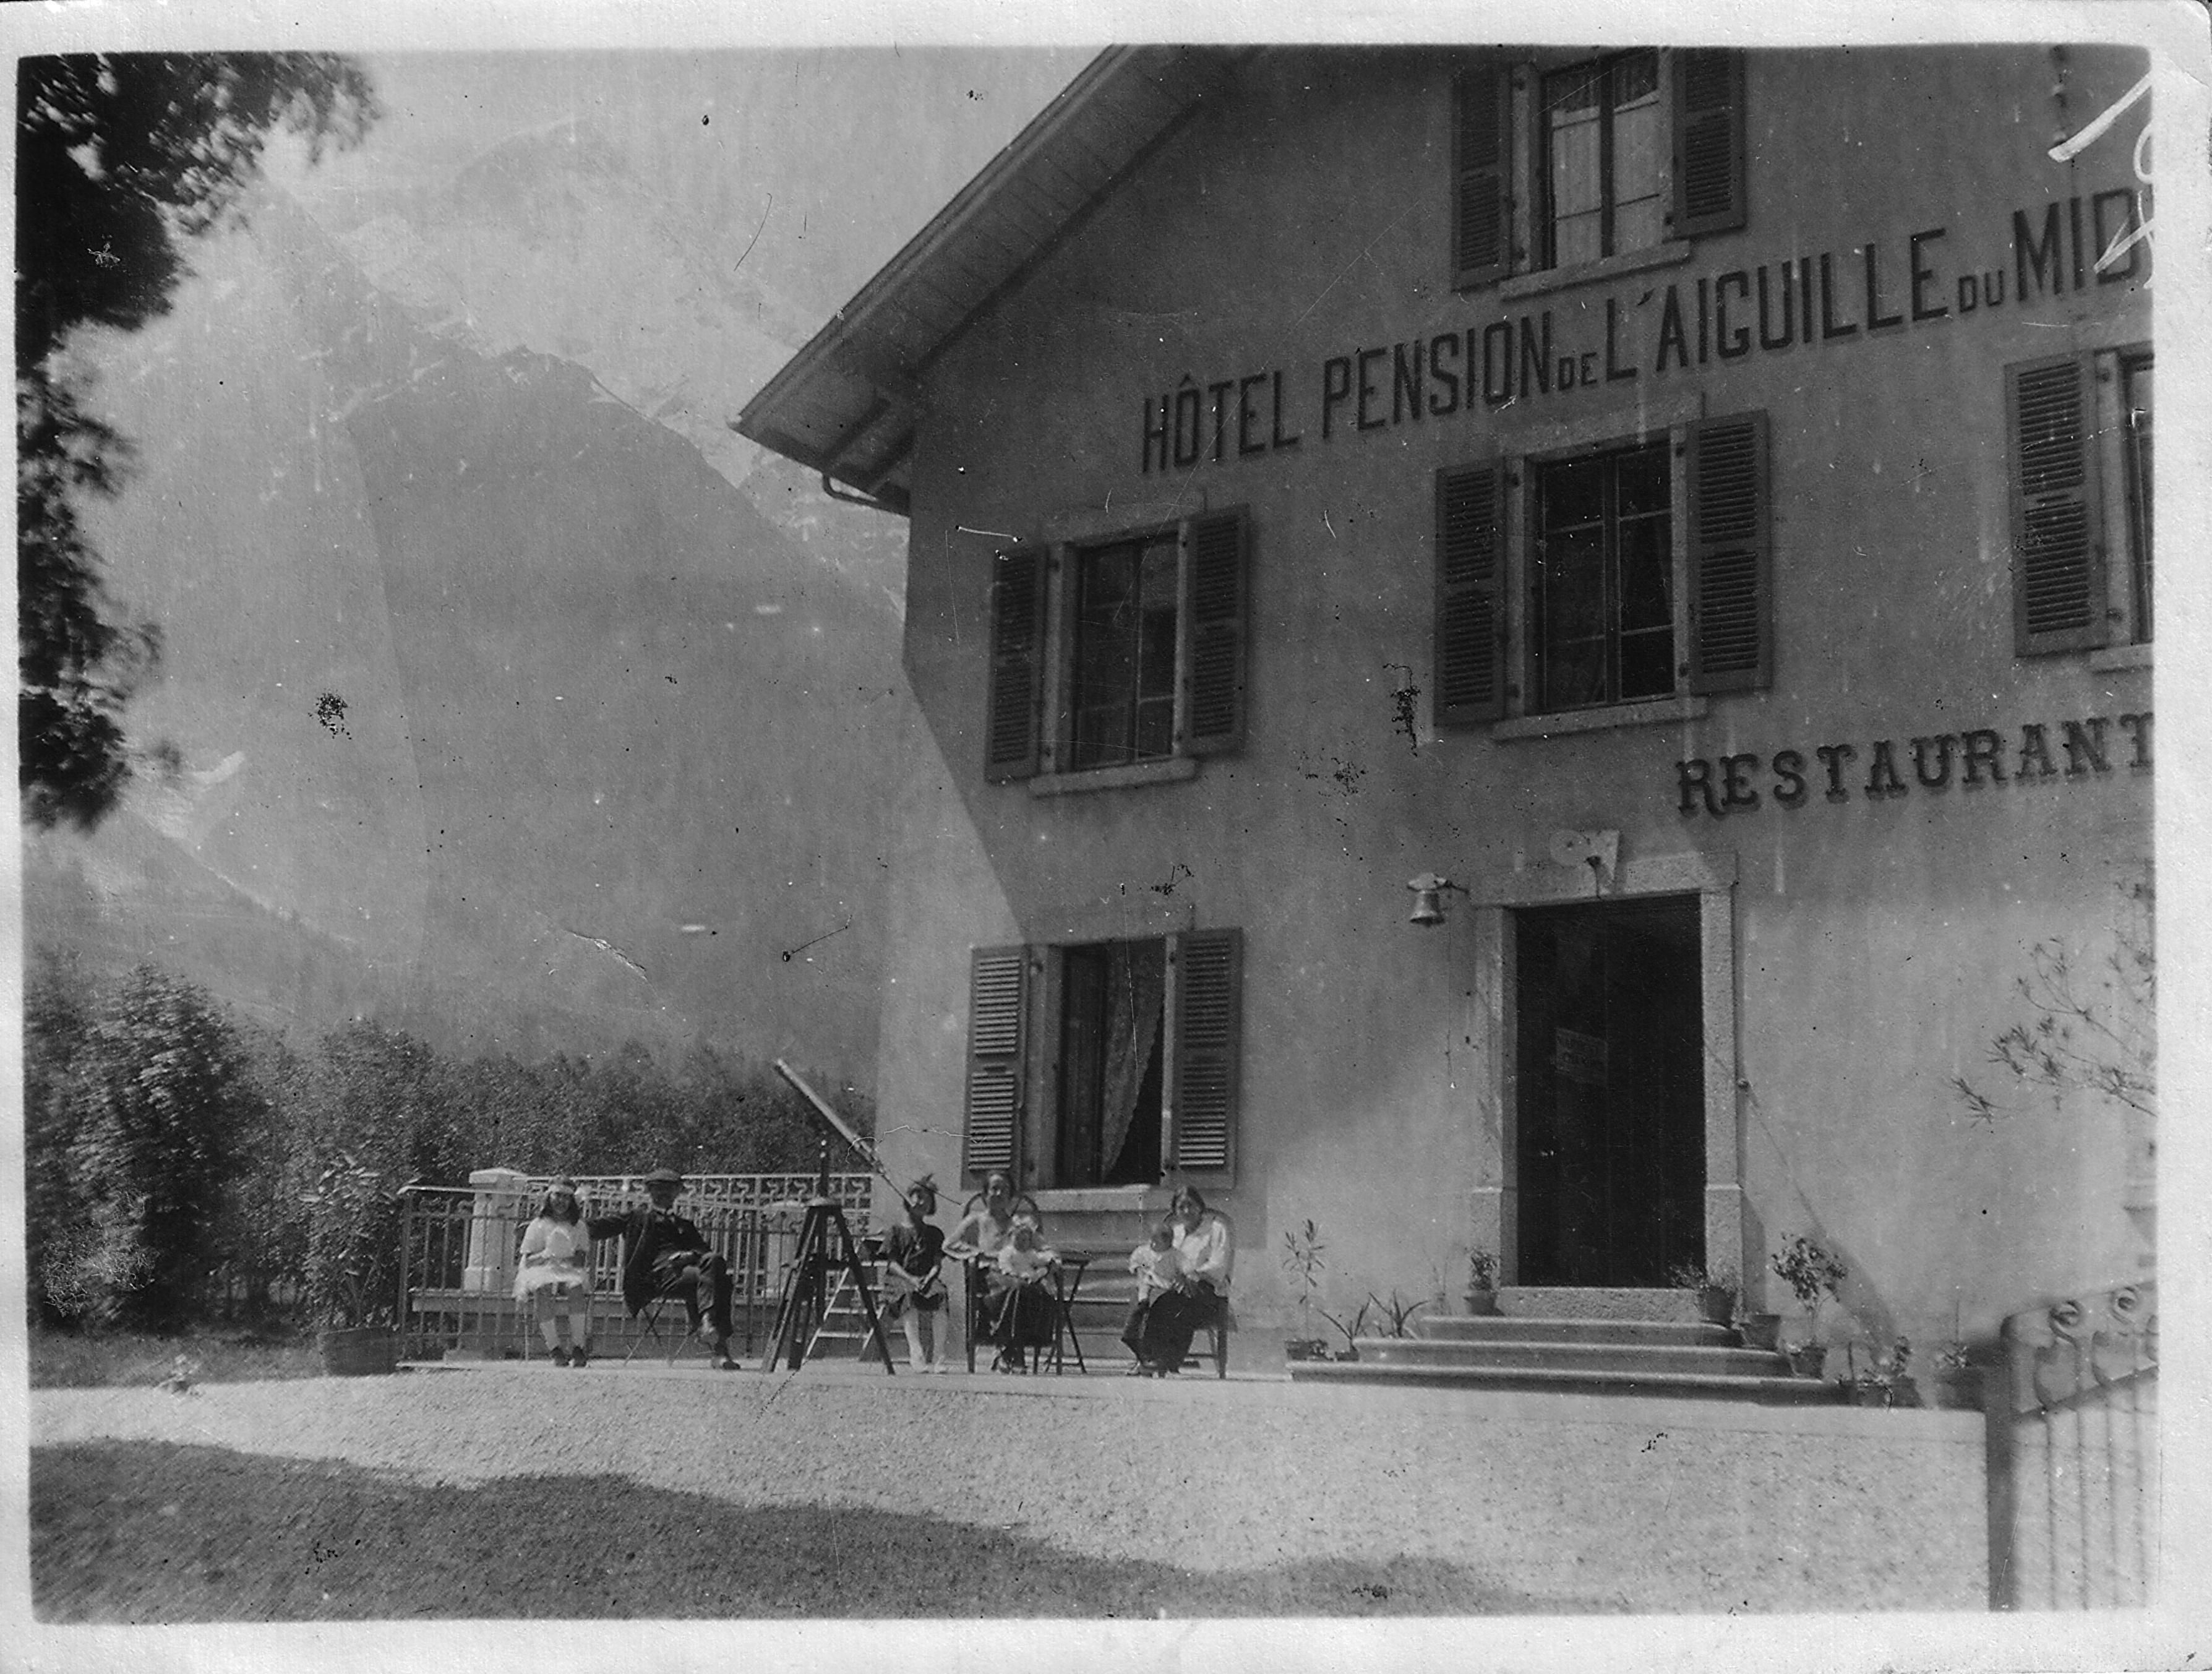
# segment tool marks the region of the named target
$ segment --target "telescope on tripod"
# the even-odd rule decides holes
[[[830,1133],[846,1142],[878,1176],[898,1189],[871,1144],[860,1135],[787,1063],[778,1058],[772,1067],[802,1098],[809,1111],[828,1131],[821,1141],[817,1188],[808,1203],[797,1247],[781,1301],[763,1372],[773,1370],[781,1358],[792,1372],[799,1369],[828,1311],[830,1275],[835,1273],[849,1279],[855,1289],[872,1341],[882,1356],[887,1375],[896,1375],[866,1269],[842,1208],[830,1190]]]

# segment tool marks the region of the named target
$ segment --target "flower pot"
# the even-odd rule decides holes
[[[1788,1352],[1793,1371],[1799,1377],[1819,1379],[1823,1375],[1828,1350],[1825,1343],[1795,1344]]]
[[[1739,1325],[1746,1347],[1769,1352],[1778,1351],[1781,1316],[1778,1313],[1756,1313],[1745,1316]]]
[[[1960,1410],[1980,1410],[1982,1404],[1980,1373],[1974,1367],[1939,1369],[1932,1384],[1933,1405],[1939,1409]]]
[[[1290,1339],[1284,1343],[1286,1361],[1309,1361],[1322,1360],[1328,1357],[1327,1343],[1318,1339]]]
[[[1500,1312],[1497,1292],[1494,1288],[1482,1287],[1470,1287],[1462,1294],[1469,1314],[1476,1316],[1495,1316]]]
[[[396,1372],[398,1356],[398,1339],[395,1332],[385,1328],[327,1329],[317,1333],[317,1345],[325,1374],[336,1376],[386,1375]]]
[[[1735,1298],[1734,1291],[1727,1286],[1708,1285],[1699,1288],[1699,1304],[1704,1318],[1710,1323],[1725,1325],[1732,1319]]]

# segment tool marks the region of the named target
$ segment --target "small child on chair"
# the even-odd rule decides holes
[[[1140,1350],[1145,1325],[1154,1300],[1172,1287],[1181,1270],[1170,1222],[1162,1221],[1152,1229],[1146,1244],[1135,1248],[1129,1258],[1129,1269],[1137,1277],[1137,1293],[1120,1338],[1136,1357],[1129,1369],[1130,1375],[1144,1375],[1149,1369]]]

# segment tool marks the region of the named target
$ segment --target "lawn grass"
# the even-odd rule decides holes
[[[120,1623],[428,1618],[623,1618],[1334,1616],[1492,1614],[1604,1609],[1592,1601],[1534,1598],[1496,1586],[1465,1567],[1411,1556],[1382,1562],[1315,1561],[1208,1574],[1141,1559],[1094,1560],[1012,1533],[930,1515],[839,1507],[742,1507],[702,1494],[652,1488],[616,1476],[510,1477],[475,1488],[430,1483],[346,1464],[279,1459],[201,1446],[119,1441],[33,1448],[30,1476],[32,1600],[43,1622]]]
[[[235,1330],[225,1332],[204,1331],[171,1336],[132,1332],[58,1330],[34,1324],[27,1335],[31,1388],[154,1386],[172,1375],[183,1356],[187,1374],[194,1382],[230,1382],[321,1376],[320,1359],[311,1338]]]

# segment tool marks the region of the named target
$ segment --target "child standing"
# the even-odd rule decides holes
[[[1145,1324],[1155,1298],[1172,1287],[1181,1270],[1174,1240],[1174,1227],[1164,1220],[1152,1228],[1145,1245],[1138,1246],[1129,1257],[1129,1269],[1137,1279],[1137,1292],[1121,1338],[1136,1358],[1129,1370],[1130,1375],[1148,1375],[1152,1369],[1143,1356],[1141,1346]]]
[[[525,1232],[514,1290],[518,1300],[538,1298],[539,1329],[556,1366],[582,1367],[589,1362],[591,1341],[591,1235],[584,1222],[574,1180],[562,1179],[548,1187],[539,1212]],[[566,1323],[568,1340],[563,1342],[560,1327]]]

